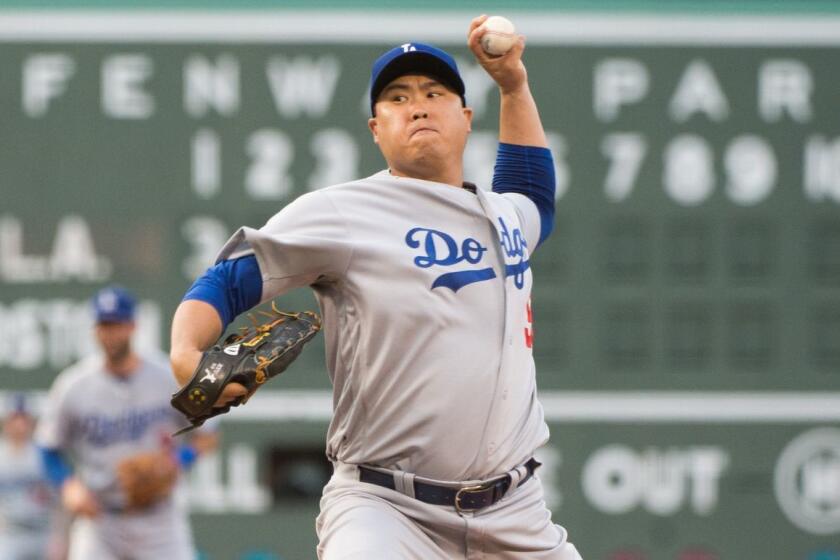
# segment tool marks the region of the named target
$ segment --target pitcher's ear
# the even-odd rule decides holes
[[[368,121],[368,126],[372,134],[374,143],[378,144],[378,139],[377,128],[378,124],[375,117],[371,117]]]

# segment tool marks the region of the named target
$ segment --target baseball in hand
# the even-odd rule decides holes
[[[517,39],[513,23],[508,19],[501,16],[490,16],[482,25],[486,28],[486,32],[481,36],[480,43],[484,51],[488,54],[498,56],[505,54],[513,45]]]

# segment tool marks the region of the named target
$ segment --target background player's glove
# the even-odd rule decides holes
[[[299,355],[303,347],[321,328],[320,318],[312,312],[287,313],[278,310],[272,305],[273,313],[267,313],[269,322],[249,328],[243,328],[240,333],[234,334],[204,353],[190,381],[172,397],[171,404],[186,416],[191,425],[179,430],[176,435],[200,426],[211,417],[228,412],[232,406],[243,404],[264,382],[285,370]],[[213,407],[226,385],[233,382],[238,383],[246,387],[247,393],[224,406]]]
[[[178,466],[175,460],[166,451],[153,451],[134,455],[122,460],[117,466],[116,472],[118,484],[122,490],[125,497],[125,505],[127,510],[139,510],[144,509],[168,497],[171,493],[178,476]]]

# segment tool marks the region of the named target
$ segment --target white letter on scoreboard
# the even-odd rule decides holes
[[[50,100],[59,97],[66,90],[66,83],[75,70],[75,61],[64,53],[34,55],[27,57],[23,65],[22,88],[22,103],[24,111],[29,117],[40,117],[47,113]]]
[[[811,119],[812,113],[810,98],[813,88],[813,80],[809,68],[799,61],[795,60],[771,60],[762,64],[759,73],[759,107],[761,116],[768,122],[779,121],[785,112],[794,120],[800,122],[806,122]]]
[[[152,74],[153,64],[150,58],[144,55],[136,54],[116,55],[107,58],[102,65],[102,76],[101,80],[102,96],[101,103],[105,114],[113,118],[122,119],[144,119],[150,117],[154,111],[154,99],[142,89],[143,82]]]
[[[697,112],[705,113],[710,120],[721,121],[729,115],[729,104],[712,69],[705,60],[694,60],[685,70],[670,103],[669,109],[672,119],[678,122],[684,122]]]
[[[594,113],[600,121],[611,121],[617,118],[621,106],[640,101],[647,94],[649,86],[649,74],[645,65],[634,59],[615,58],[604,60],[598,63],[595,69],[594,80]]]
[[[695,512],[701,515],[709,515],[717,506],[719,499],[720,480],[729,463],[729,456],[721,447],[693,447],[689,452],[689,457],[691,488],[691,503]]]
[[[808,199],[813,202],[831,201],[840,204],[840,137],[828,139],[820,135],[815,135],[808,138],[805,148],[804,161],[804,183],[805,193]]]
[[[316,59],[306,56],[298,56],[291,58],[280,56],[272,57],[266,64],[267,79],[275,105],[279,114],[286,118],[297,118],[304,115],[314,118],[323,117],[330,108],[341,69],[340,61],[335,56],[325,55]]]
[[[584,465],[581,482],[584,495],[598,509],[609,514],[621,514],[629,512],[638,505],[642,492],[642,468],[637,454],[631,449],[623,445],[613,444],[600,449],[593,454]]]
[[[220,114],[226,116],[231,116],[238,111],[240,103],[240,73],[238,60],[228,53],[218,57],[214,64],[205,57],[197,55],[192,56],[186,61],[183,72],[184,84],[184,108],[191,117],[202,117],[212,108]]]

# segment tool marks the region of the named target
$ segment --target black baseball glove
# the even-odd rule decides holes
[[[232,406],[244,404],[257,389],[269,379],[283,372],[299,355],[304,344],[314,337],[321,327],[320,318],[313,312],[288,313],[277,310],[272,303],[273,313],[264,313],[270,318],[267,322],[244,328],[238,333],[231,335],[205,352],[189,382],[171,397],[171,405],[184,414],[191,424],[173,434],[178,435],[202,425],[207,419],[228,412]],[[233,381],[246,387],[247,393],[224,406],[218,407],[213,406],[227,385]]]

